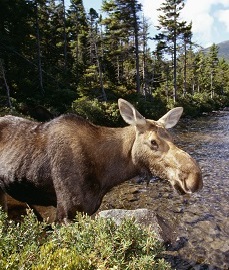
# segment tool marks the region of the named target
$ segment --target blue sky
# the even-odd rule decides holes
[[[192,22],[193,26],[192,30],[193,34],[193,40],[203,47],[207,47],[214,43],[218,43],[229,39],[229,0],[185,0],[185,7],[182,11],[181,15],[182,19],[188,22]],[[144,16],[149,19],[149,23],[151,24],[150,33],[153,37],[156,34],[155,26],[158,25],[157,19],[159,14],[157,10],[164,1],[162,0],[139,0],[139,3],[142,3],[143,7]],[[84,6],[87,12],[90,8],[94,8],[99,14],[102,3],[102,0],[83,0]],[[71,0],[65,0],[67,4]]]

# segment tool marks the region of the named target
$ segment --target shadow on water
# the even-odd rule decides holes
[[[220,270],[223,268],[219,268],[219,267],[207,264],[201,264],[203,263],[198,264],[196,261],[192,261],[183,259],[179,256],[169,255],[165,255],[163,258],[168,262],[171,264],[172,268],[179,270]],[[227,269],[226,267],[225,269]]]

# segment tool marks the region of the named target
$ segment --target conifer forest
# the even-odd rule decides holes
[[[54,115],[69,112],[75,112],[95,122],[102,124],[113,125],[119,122],[119,116],[117,108],[117,99],[121,97],[133,102],[145,116],[160,115],[173,106],[184,106],[186,115],[197,115],[227,106],[229,102],[229,63],[224,59],[218,57],[218,48],[216,44],[212,45],[207,53],[197,44],[192,39],[192,23],[181,20],[180,13],[185,4],[185,0],[165,0],[160,7],[160,14],[158,18],[157,33],[154,37],[149,34],[149,21],[144,15],[141,4],[136,0],[103,0],[102,5],[99,11],[93,9],[85,10],[83,0],[71,0],[69,8],[63,0],[0,0],[0,106],[1,114],[12,111],[36,118],[35,110],[45,108]],[[153,40],[156,48],[151,48],[148,43]]]

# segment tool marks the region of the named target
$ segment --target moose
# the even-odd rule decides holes
[[[0,195],[1,205],[6,208],[5,195],[7,194],[20,201],[25,202],[29,205],[52,206],[56,207],[56,222],[63,222],[74,219],[77,212],[83,212],[91,215],[97,211],[105,194],[115,186],[138,175],[143,172],[147,172],[169,181],[174,188],[181,194],[192,193],[201,189],[203,184],[200,168],[197,163],[189,154],[175,146],[172,138],[167,129],[171,128],[177,124],[183,111],[183,107],[177,107],[169,111],[157,121],[146,119],[137,111],[133,105],[123,99],[119,99],[118,103],[120,114],[128,126],[117,128],[104,127],[95,125],[81,117],[74,114],[68,114],[62,115],[48,122],[41,123],[10,115],[0,117]]]

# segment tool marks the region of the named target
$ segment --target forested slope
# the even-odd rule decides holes
[[[229,81],[229,64],[223,59],[219,58],[218,47],[214,44],[206,54],[192,42],[192,23],[179,21],[180,10],[184,7],[184,1],[180,0],[173,1],[167,0],[162,4],[161,9],[163,15],[159,19],[158,35],[154,37],[149,36],[149,26],[143,14],[141,5],[135,0],[105,0],[101,8],[101,13],[91,8],[87,14],[84,8],[82,0],[72,0],[69,9],[65,8],[64,1],[44,0],[0,0],[0,103],[3,114],[9,107],[24,114],[35,115],[34,109],[44,107],[50,110],[56,115],[71,110],[94,120],[102,119],[103,123],[112,124],[118,121],[117,104],[117,97],[123,97],[133,102],[147,115],[151,115],[156,112],[163,113],[167,108],[176,105],[184,105],[188,114],[200,114],[204,109],[208,111],[219,107],[228,105]],[[154,51],[149,47],[148,40],[154,38],[156,47]],[[177,8],[175,22],[170,16],[175,4]]]

